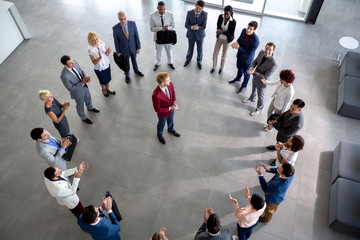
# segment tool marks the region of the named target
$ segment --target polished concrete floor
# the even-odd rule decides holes
[[[242,104],[241,100],[250,95],[250,87],[242,94],[235,94],[236,87],[226,82],[235,76],[236,51],[230,48],[223,74],[210,74],[217,16],[221,10],[206,8],[209,13],[204,49],[203,70],[198,70],[194,59],[188,67],[183,68],[187,46],[184,24],[186,11],[194,6],[179,0],[167,1],[167,9],[174,13],[178,42],[173,49],[176,71],[167,67],[165,52],[159,71],[169,71],[175,87],[179,109],[175,114],[175,127],[182,137],[176,138],[165,133],[167,144],[161,146],[156,136],[157,118],[152,106],[151,95],[156,85],[155,74],[152,69],[155,62],[155,51],[149,26],[149,14],[156,9],[156,1],[139,0],[125,1],[14,0],[33,38],[23,42],[0,66],[0,129],[1,133],[0,152],[1,156],[0,175],[0,239],[90,239],[90,236],[80,230],[73,215],[48,194],[43,181],[43,171],[48,165],[36,154],[35,143],[28,134],[32,128],[41,126],[58,136],[37,95],[38,89],[49,89],[59,101],[72,101],[67,115],[72,132],[81,139],[69,168],[83,161],[90,163],[90,168],[81,178],[79,196],[83,204],[98,204],[105,191],[110,190],[116,199],[123,217],[120,235],[125,240],[149,239],[160,227],[166,227],[169,240],[192,239],[202,222],[204,209],[210,205],[221,218],[222,225],[235,234],[236,226],[232,204],[227,196],[230,192],[245,206],[244,189],[247,185],[253,193],[262,193],[253,165],[274,157],[274,153],[266,150],[264,146],[275,142],[276,132],[265,133],[261,130],[267,115],[264,111],[256,117],[248,116],[255,104]],[[360,121],[335,115],[339,71],[336,63],[328,59],[341,36],[352,36],[360,40],[359,16],[360,2],[355,0],[327,0],[324,4],[315,26],[267,17],[263,18],[234,14],[238,22],[236,36],[250,20],[259,20],[260,26],[257,31],[261,42],[257,52],[269,41],[276,42],[275,58],[279,66],[271,79],[276,79],[281,69],[291,68],[295,73],[295,97],[304,99],[306,103],[304,110],[305,124],[300,133],[307,141],[296,163],[296,175],[284,201],[269,225],[259,224],[254,230],[252,239],[354,239],[331,230],[327,227],[332,151],[340,140],[360,141]],[[112,87],[118,95],[106,98],[102,95],[87,52],[87,33],[94,30],[104,42],[113,48],[112,26],[116,24],[118,10],[127,11],[129,20],[136,20],[142,44],[138,60],[140,68],[146,75],[142,78],[132,75],[132,82],[126,85],[122,72],[112,63]],[[94,125],[85,125],[76,114],[75,105],[59,78],[62,66],[58,59],[64,54],[70,54],[93,79],[90,88],[94,105],[102,110],[99,114],[89,113]],[[269,87],[267,94],[267,107],[274,87]],[[265,173],[267,180],[272,176]]]

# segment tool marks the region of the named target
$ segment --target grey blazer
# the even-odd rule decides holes
[[[195,236],[194,240],[209,240],[207,239],[216,240],[230,240],[230,232],[229,230],[222,227],[221,227],[219,235],[215,236],[211,236],[207,230],[207,227],[205,223],[202,223],[202,224],[198,230],[198,231]]]
[[[71,72],[65,67],[64,67],[61,72],[61,73],[60,77],[64,85],[70,92],[71,98],[74,99],[80,99],[84,97],[86,91],[88,91],[88,88],[81,83],[81,81]],[[80,67],[78,63],[74,60],[75,66],[74,68],[80,73],[80,77],[81,79],[86,76],[86,74]]]
[[[66,170],[67,169],[66,162],[62,157],[65,153],[65,149],[61,148],[57,148],[51,145],[38,141],[36,141],[36,150],[37,152],[43,159],[47,161],[48,165],[53,167],[57,167],[62,170]],[[59,146],[61,142],[60,139],[55,138],[50,135],[50,137],[51,137],[56,140]]]
[[[265,61],[262,65],[260,65],[262,58],[263,60],[264,54],[264,50],[261,50],[256,58],[253,62],[251,66],[255,68],[256,67],[255,71],[253,75],[253,81],[255,80],[259,82],[261,82],[261,79],[264,78],[267,80],[269,80],[270,76],[273,74],[277,67],[277,65],[272,55],[269,60]],[[266,84],[264,84],[264,87],[266,87]]]
[[[284,143],[293,135],[297,133],[303,126],[304,122],[304,118],[302,112],[299,113],[301,114],[296,115],[292,115],[289,119],[284,122],[284,119],[290,114],[290,110],[289,110],[285,112],[277,119],[277,123],[273,124],[274,128],[278,130],[278,133],[276,139],[278,141]]]

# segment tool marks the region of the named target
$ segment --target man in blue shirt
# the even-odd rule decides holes
[[[78,217],[78,224],[83,231],[88,233],[92,236],[94,240],[121,240],[119,235],[120,227],[119,223],[115,215],[112,210],[112,197],[108,196],[105,200],[103,197],[101,207],[95,207],[92,205],[86,206],[84,213]],[[106,210],[110,218],[110,221],[103,213],[104,210]]]
[[[66,152],[66,148],[71,144],[70,140],[66,138],[66,139],[62,140],[55,138],[49,134],[49,132],[43,128],[34,128],[30,134],[32,139],[36,141],[36,150],[39,155],[47,162],[50,167],[56,167],[64,171],[67,169],[66,162],[63,158],[63,156]]]
[[[265,194],[265,199],[267,206],[265,210],[264,215],[259,221],[266,223],[271,221],[273,215],[277,209],[280,203],[284,200],[287,190],[292,182],[295,171],[294,167],[288,163],[281,164],[276,168],[269,168],[266,164],[260,163],[267,172],[273,173],[276,175],[267,183],[264,178],[260,167],[255,164],[254,168],[258,175],[261,187]]]

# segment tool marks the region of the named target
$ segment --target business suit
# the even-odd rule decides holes
[[[255,32],[246,40],[248,41],[244,41],[247,34],[246,33],[246,28],[244,28],[241,33],[240,37],[236,40],[240,44],[237,54],[237,69],[238,69],[236,78],[235,79],[239,82],[241,78],[244,73],[244,80],[242,84],[243,89],[244,87],[245,89],[249,80],[250,76],[247,72],[248,68],[249,69],[254,58],[254,55],[256,50],[259,45],[259,39]]]
[[[92,104],[91,96],[87,84],[83,84],[80,79],[83,79],[86,75],[84,71],[74,59],[74,67],[76,71],[79,74],[80,80],[73,72],[64,66],[64,68],[62,69],[60,77],[64,85],[70,93],[71,98],[75,100],[76,104],[76,109],[79,116],[82,120],[88,119],[84,111],[84,103],[89,110],[94,108]]]
[[[289,110],[285,112],[282,115],[276,119],[277,123],[273,124],[273,127],[278,130],[278,133],[276,139],[279,142],[285,143],[290,137],[298,132],[303,126],[304,122],[304,118],[302,112],[296,115],[292,115],[289,119],[288,116],[291,115],[290,110]]]
[[[186,36],[188,39],[188,49],[186,57],[187,62],[191,61],[193,55],[194,47],[195,42],[196,42],[197,48],[197,62],[201,64],[202,63],[203,49],[203,41],[206,35],[205,30],[207,22],[207,14],[208,13],[203,10],[199,13],[197,17],[195,15],[195,10],[191,10],[187,12],[187,14],[185,23],[185,27],[187,30]],[[191,27],[196,24],[198,24],[198,30],[192,30]]]
[[[80,179],[81,178],[78,178],[74,177],[72,185],[70,182],[68,178],[68,176],[70,176],[74,174],[77,169],[76,167],[74,168],[63,171],[60,177],[63,179],[57,180],[50,180],[45,177],[44,178],[45,184],[51,196],[55,197],[57,201],[60,205],[66,206],[70,209],[74,209],[78,204],[80,202],[79,198],[76,193]]]
[[[124,56],[125,60],[127,63],[127,67],[125,71],[125,75],[128,76],[131,74],[129,72],[130,68],[129,61],[129,57],[131,57],[132,65],[133,65],[133,69],[135,72],[139,72],[139,71],[136,58],[136,51],[140,49],[141,49],[140,40],[137,29],[136,24],[134,21],[127,21],[126,27],[129,35],[129,39],[126,38],[123,28],[123,26],[119,23],[114,26],[113,27],[113,33],[114,43],[116,51],[116,53],[120,53]]]
[[[110,216],[111,221],[102,213],[100,209],[99,208],[100,213],[99,217],[101,217],[101,220],[95,225],[91,225],[86,223],[82,221],[82,216],[81,214],[78,218],[78,224],[81,229],[85,232],[89,233],[92,237],[95,240],[121,240],[121,239],[118,232],[121,230],[119,223],[116,218],[115,214],[113,212],[109,213],[109,218]]]
[[[52,138],[57,142],[59,146],[58,148],[49,144],[40,141],[36,141],[36,150],[39,155],[45,160],[46,160],[49,166],[53,167],[57,167],[62,170],[66,170],[67,169],[66,162],[62,157],[65,153],[65,149],[60,147],[61,145],[61,140],[53,137],[50,134],[50,138]]]
[[[270,167],[269,172],[275,174],[267,184],[263,176],[259,176],[259,180],[261,187],[265,194],[265,200],[267,205],[265,210],[265,214],[263,218],[263,222],[269,222],[277,209],[280,203],[284,200],[286,193],[286,192],[290,185],[293,180],[294,176],[288,177],[289,178],[284,178],[280,177],[278,171],[277,173],[277,168],[271,168]]]
[[[202,224],[198,230],[198,231],[196,234],[194,239],[197,240],[209,240],[207,239],[216,240],[230,240],[230,231],[221,227],[220,229],[220,233],[216,236],[211,236],[209,232],[207,231],[207,227],[205,223],[202,223]]]
[[[172,51],[172,44],[157,44],[156,41],[157,32],[162,31],[163,26],[169,25],[168,26],[168,30],[173,30],[175,29],[174,20],[173,14],[171,12],[167,11],[163,14],[163,24],[161,21],[161,16],[158,11],[156,11],[150,15],[150,30],[155,33],[153,39],[155,43],[156,55],[156,65],[160,65],[161,61],[161,55],[163,46],[164,47],[166,51],[167,54],[168,64],[173,64],[172,54],[171,49]]]
[[[253,62],[251,66],[251,67],[256,68],[254,74],[253,72],[252,92],[249,98],[250,101],[254,102],[258,94],[258,99],[257,106],[255,111],[259,111],[263,109],[265,100],[266,88],[267,85],[262,82],[261,79],[264,78],[269,81],[270,76],[273,74],[277,67],[277,65],[272,55],[268,58],[261,64],[263,58],[265,57],[264,50],[261,50],[257,57]]]
[[[152,96],[153,105],[154,109],[158,116],[159,120],[157,126],[157,135],[162,137],[163,133],[163,129],[165,125],[166,120],[168,125],[168,131],[173,133],[174,129],[173,117],[174,115],[174,110],[169,109],[172,104],[176,101],[176,96],[174,88],[172,82],[169,83],[171,84],[167,87],[170,95],[170,100],[168,97],[161,89],[159,85],[154,89]]]
[[[236,24],[236,22],[231,15],[230,18],[227,24],[227,30],[225,31],[223,27],[224,19],[224,14],[220,14],[218,18],[217,25],[217,30],[221,30],[224,31],[220,34],[217,34],[216,37],[217,38],[214,49],[213,56],[213,67],[211,68],[215,69],[217,64],[217,60],[219,51],[220,51],[221,45],[223,46],[223,50],[221,60],[220,69],[223,69],[224,67],[227,51],[231,41],[233,41]]]

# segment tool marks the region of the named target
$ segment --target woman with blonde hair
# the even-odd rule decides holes
[[[108,98],[109,94],[115,95],[116,93],[115,91],[111,90],[109,86],[109,82],[111,81],[111,77],[110,64],[108,57],[111,52],[111,47],[106,48],[104,42],[99,40],[98,35],[94,32],[89,32],[88,37],[88,43],[89,45],[88,50],[88,54],[91,60],[94,65],[94,70],[99,80],[102,91],[104,96]]]
[[[45,102],[44,103],[44,108],[46,113],[50,118],[52,120],[55,127],[59,132],[60,133],[62,140],[66,138],[70,132],[70,130],[67,119],[65,115],[66,110],[70,107],[70,102],[65,102],[62,104],[57,100],[55,99],[49,90],[39,90],[38,94],[40,99]]]

